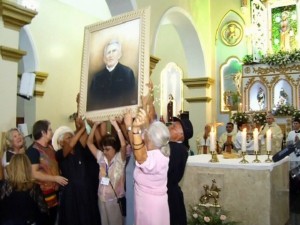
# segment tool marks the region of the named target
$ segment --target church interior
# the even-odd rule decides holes
[[[140,95],[148,93],[147,85],[150,80],[153,84],[154,103],[157,119],[166,122],[171,122],[173,116],[187,115],[194,126],[194,135],[188,142],[195,155],[189,157],[185,174],[182,183],[187,211],[197,198],[204,197],[205,185],[218,185],[221,191],[215,191],[221,197],[212,204],[215,208],[221,207],[229,211],[233,219],[241,222],[245,225],[300,225],[299,203],[296,210],[291,204],[289,194],[289,179],[290,163],[287,157],[278,162],[264,163],[270,155],[264,154],[260,155],[262,163],[253,163],[254,155],[242,156],[251,163],[240,163],[241,158],[224,159],[222,155],[203,154],[202,138],[207,124],[212,126],[217,138],[226,131],[226,124],[233,121],[236,132],[239,115],[247,118],[248,133],[254,134],[254,128],[261,129],[266,122],[266,117],[271,111],[284,136],[275,152],[285,148],[288,144],[287,138],[296,115],[300,119],[300,68],[299,32],[300,4],[299,0],[163,0],[159,1],[143,0],[87,0],[83,1],[69,0],[0,0],[0,93],[1,111],[0,124],[1,132],[0,143],[2,141],[6,130],[16,126],[25,131],[26,141],[30,143],[31,128],[36,120],[45,119],[51,121],[53,130],[62,125],[75,128],[74,117],[79,109],[79,114],[94,118],[95,112],[88,114],[85,103],[87,96],[86,86],[89,73],[87,64],[100,61],[102,49],[96,45],[103,45],[108,32],[117,30],[125,36],[120,37],[123,41],[121,62],[128,65],[134,70]],[[95,45],[92,34],[96,31],[99,34]],[[78,109],[76,99],[79,92],[81,102]],[[111,112],[104,111],[105,118],[109,118]],[[137,17],[139,22],[137,26],[132,23]],[[115,115],[121,112],[123,109],[117,109]],[[172,109],[168,108],[170,101]]]

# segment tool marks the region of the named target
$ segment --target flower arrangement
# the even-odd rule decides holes
[[[229,221],[228,217],[227,216],[228,213],[224,211],[220,208],[216,208],[203,206],[199,204],[198,204],[194,206],[195,207],[190,206],[190,217],[188,220],[188,225],[231,225],[240,224],[237,222],[233,221]]]
[[[276,116],[292,116],[294,114],[295,108],[291,105],[286,104],[284,105],[280,105],[273,110],[272,114]]]
[[[263,63],[271,65],[286,65],[291,63],[300,62],[300,50],[298,49],[291,51],[278,51],[277,53],[273,54],[269,54],[265,56],[261,55],[262,59],[258,62],[254,62],[253,57],[252,55],[247,55],[243,57],[243,62],[246,66],[247,65],[258,63]]]
[[[292,118],[293,122],[295,119],[299,120],[300,118],[300,110],[296,110],[293,112]]]
[[[248,115],[244,112],[237,112],[236,114],[235,112],[231,118],[236,124],[239,123],[248,123],[249,121],[249,115]]]
[[[264,125],[266,122],[266,117],[267,113],[265,112],[255,112],[252,116],[252,122],[260,125]]]

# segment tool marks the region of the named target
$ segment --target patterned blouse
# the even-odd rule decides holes
[[[98,195],[101,201],[105,202],[110,201],[116,199],[116,197],[112,188],[112,185],[118,197],[119,198],[124,196],[125,194],[124,188],[125,172],[125,164],[126,160],[123,161],[120,152],[117,152],[114,157],[108,165],[108,161],[101,150],[100,149],[97,153],[97,163],[99,164],[100,168],[99,182]],[[106,178],[104,177],[108,176],[111,183],[111,184],[106,185],[101,183],[102,178]]]

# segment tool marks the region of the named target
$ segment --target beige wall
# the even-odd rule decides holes
[[[35,101],[35,107],[36,120],[45,118],[51,121],[54,129],[61,125],[73,125],[68,121],[68,116],[76,111],[75,99],[80,87],[80,81],[84,26],[97,22],[99,19],[76,10],[57,1],[45,0],[39,4],[38,14],[27,28],[30,34],[36,55],[37,66],[36,71],[47,72],[49,76],[40,87],[46,94],[42,97],[37,97],[30,101]],[[148,0],[136,0],[138,8],[151,7],[150,44],[151,54],[162,59],[153,72],[152,77],[155,84],[159,84],[161,71],[168,62],[176,62],[183,71],[184,78],[197,77],[213,77],[218,83],[218,58],[215,39],[217,31],[222,19],[229,10],[233,10],[241,15],[240,0],[226,0],[226,4],[220,4],[220,0],[191,0],[187,1],[177,0],[154,1]],[[176,26],[181,23],[170,25],[159,24],[167,11],[174,8],[182,12],[190,22],[196,31],[196,37],[199,41],[204,59],[202,63],[200,57],[198,62],[203,64],[203,70],[194,71],[189,67],[186,52],[193,55],[192,46],[182,46],[185,36],[177,33]],[[189,89],[185,87],[184,92],[185,97],[210,96],[214,100],[209,103],[184,103],[184,109],[190,111],[192,121],[196,128],[194,137],[191,143],[195,142],[196,135],[203,126],[217,117],[217,104],[216,100],[218,84],[217,83],[208,89]],[[13,126],[15,120],[16,96],[11,94],[8,98],[0,96],[1,105],[8,104],[4,111],[7,119],[0,121],[1,131]],[[1,91],[8,92],[9,87],[3,84],[2,80],[12,85],[16,93],[16,77],[4,77],[1,70]],[[17,34],[6,31],[4,35],[9,35],[8,41],[18,41]],[[12,73],[17,73],[7,64],[6,68]],[[25,112],[30,113],[29,106]],[[3,38],[2,33],[0,37],[1,43]],[[238,46],[234,52],[239,52]],[[99,9],[99,16],[102,10]],[[187,47],[192,49],[187,51]],[[198,56],[194,56],[197,61]],[[32,124],[28,124],[30,129]]]
[[[1,112],[0,121],[0,132],[5,131],[14,126],[15,126],[16,120],[17,88],[17,71],[18,65],[16,61],[6,60],[1,58],[0,61],[0,114]],[[3,46],[16,49],[18,48],[19,33],[18,30],[12,29],[8,27],[4,26],[4,23],[1,16],[0,21],[0,46]],[[1,134],[0,137],[0,145],[1,143]]]
[[[36,120],[43,119],[47,119],[51,121],[54,129],[61,125],[74,125],[67,120],[69,115],[76,111],[76,96],[79,91],[80,85],[81,66],[84,31],[85,26],[99,21],[97,18],[90,16],[70,7],[60,3],[58,1],[44,0],[40,5],[37,16],[29,27],[36,52],[38,64],[36,70],[45,72],[49,74],[48,78],[46,79],[41,87],[45,92],[44,97],[35,97],[36,105]]]

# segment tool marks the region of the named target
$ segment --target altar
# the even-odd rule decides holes
[[[213,179],[220,190],[218,201],[223,210],[229,211],[230,220],[238,221],[245,225],[284,225],[288,222],[289,216],[289,156],[278,162],[266,163],[263,161],[268,157],[264,155],[258,156],[262,163],[252,163],[256,156],[251,155],[247,155],[246,158],[249,162],[248,164],[240,164],[241,158],[229,159],[224,159],[222,155],[218,155],[219,163],[210,163],[211,155],[201,155],[189,156],[184,176],[181,183],[182,190],[184,194],[186,210],[189,216],[190,207],[200,202],[199,199],[204,193],[204,185],[211,185]]]

